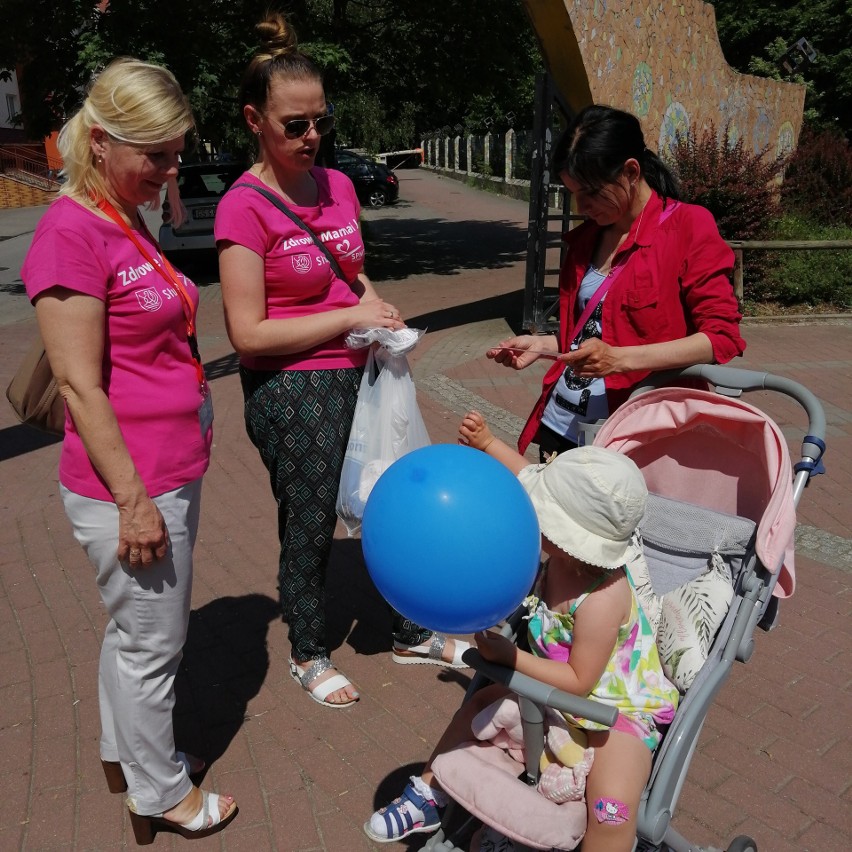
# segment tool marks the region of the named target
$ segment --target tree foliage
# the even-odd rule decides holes
[[[811,126],[822,129],[830,127],[839,129],[852,140],[852,43],[849,36],[852,31],[852,9],[848,0],[778,0],[768,3],[763,0],[711,0],[715,9],[720,40],[726,60],[738,70],[807,84],[806,119]],[[817,52],[816,62],[801,69],[791,77],[781,68],[779,61],[787,49],[801,38],[805,38]]]
[[[335,104],[340,139],[377,151],[411,146],[426,131],[459,125],[478,130],[487,118],[504,127],[506,113],[515,113],[517,122],[531,123],[535,75],[542,65],[532,31],[519,0],[448,0],[435,4],[403,0],[284,0],[279,4],[298,32],[302,48],[324,69],[328,99]],[[91,0],[4,0],[5,27],[0,35],[0,67],[20,67],[24,125],[34,138],[57,128],[81,101],[81,92],[93,73],[116,55],[131,55],[165,64],[173,71],[191,100],[202,137],[230,149],[247,142],[235,99],[241,74],[256,45],[254,25],[271,5],[266,0],[111,0],[104,13],[96,11]]]

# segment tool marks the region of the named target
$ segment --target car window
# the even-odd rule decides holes
[[[232,185],[242,171],[238,170],[219,170],[208,172],[192,171],[178,176],[178,182],[181,197],[192,198],[219,197]]]

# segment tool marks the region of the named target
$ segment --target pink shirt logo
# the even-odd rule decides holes
[[[300,274],[306,274],[311,270],[312,262],[310,255],[306,254],[299,254],[292,257],[292,263],[294,271]]]
[[[162,305],[162,299],[159,292],[153,288],[148,288],[136,291],[135,295],[141,307],[145,310],[150,312],[157,311]]]

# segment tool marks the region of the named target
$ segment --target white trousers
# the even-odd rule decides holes
[[[118,509],[114,503],[83,497],[60,485],[61,496],[75,536],[95,568],[99,591],[110,618],[102,645],[99,670],[99,698],[102,732],[99,751],[103,760],[120,762],[128,784],[129,805],[140,815],[157,814],[173,808],[193,789],[183,765],[177,760],[173,732],[174,683],[188,629],[192,584],[192,553],[199,522],[201,483],[201,479],[154,498],[167,526],[170,543],[166,556],[147,567],[130,568],[129,563],[118,561]]]

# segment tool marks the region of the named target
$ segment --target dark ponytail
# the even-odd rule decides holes
[[[592,105],[579,112],[558,140],[552,155],[553,170],[557,174],[564,172],[583,186],[596,190],[616,180],[627,160],[633,158],[640,164],[642,176],[651,188],[664,198],[681,199],[678,179],[658,156],[646,147],[640,123],[633,114],[607,106]]]

